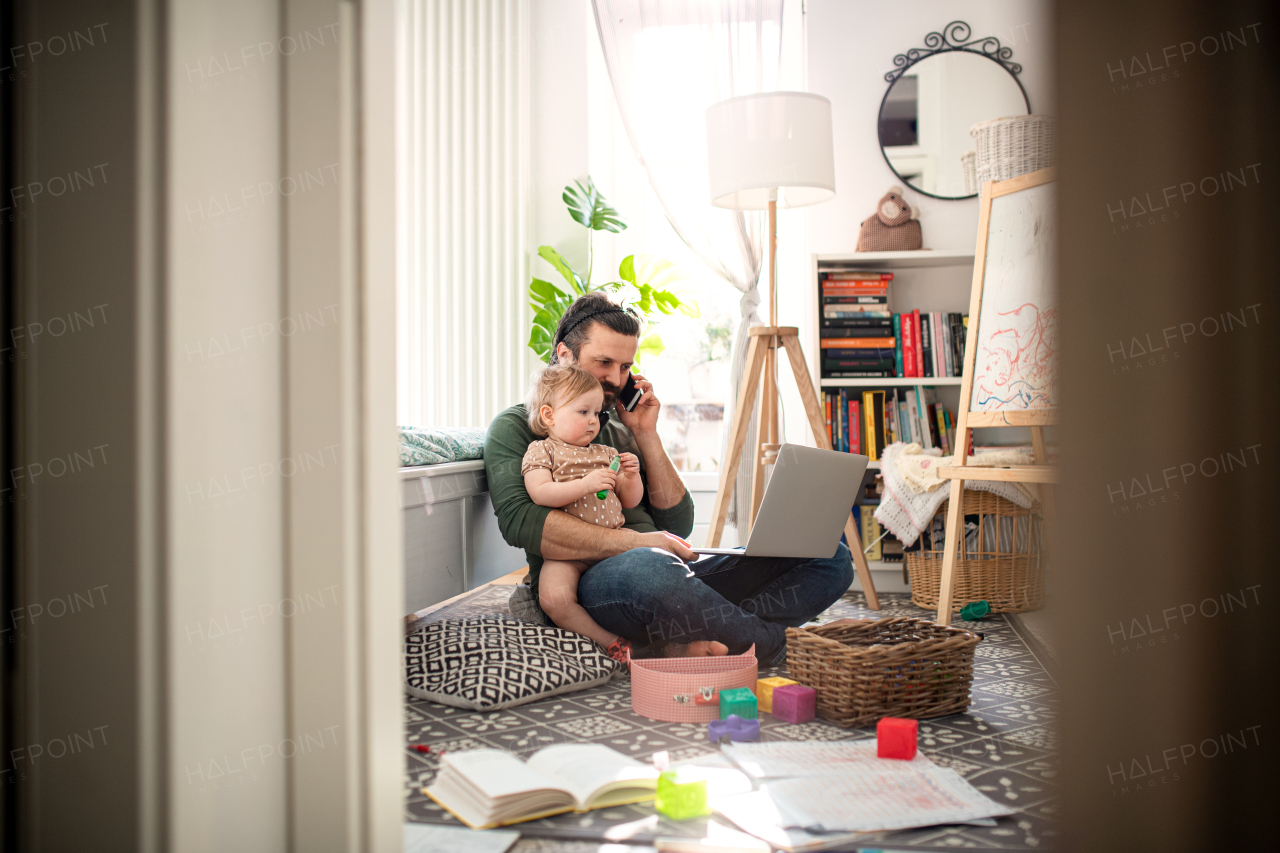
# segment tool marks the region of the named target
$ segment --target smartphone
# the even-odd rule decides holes
[[[643,395],[643,391],[636,386],[634,374],[628,372],[627,379],[618,396],[618,403],[628,412],[632,411],[638,403]]]

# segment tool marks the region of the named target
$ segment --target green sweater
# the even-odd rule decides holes
[[[529,445],[540,438],[529,428],[526,407],[522,403],[504,410],[492,421],[485,439],[484,460],[489,492],[501,532],[510,545],[524,549],[528,560],[530,582],[536,596],[539,572],[543,562],[540,550],[545,519],[553,509],[536,505],[528,495],[521,472],[521,463]],[[693,528],[695,506],[687,489],[678,504],[665,510],[651,506],[647,484],[641,503],[631,509],[624,509],[625,528],[641,532],[667,531],[686,538]],[[593,443],[609,445],[620,452],[632,452],[639,458],[642,481],[645,476],[645,462],[632,433],[613,416]]]

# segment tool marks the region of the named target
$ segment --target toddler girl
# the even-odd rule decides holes
[[[610,529],[624,525],[622,509],[635,507],[643,497],[643,486],[635,453],[618,453],[613,447],[591,443],[601,430],[600,413],[604,405],[604,392],[598,380],[588,372],[570,365],[552,365],[536,374],[528,405],[529,425],[535,434],[549,436],[529,445],[520,469],[530,498],[540,506],[560,508],[584,520]],[[580,576],[592,564],[584,561],[546,560],[542,566],[538,582],[540,606],[557,626],[586,636],[605,647],[612,658],[627,663],[630,642],[602,628],[577,601],[576,592]],[[608,469],[615,456],[621,461],[617,473]]]

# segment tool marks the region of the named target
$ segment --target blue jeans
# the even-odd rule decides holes
[[[689,565],[667,551],[657,548],[637,549],[600,561],[583,574],[578,585],[578,601],[602,627],[631,641],[638,653],[647,647],[657,654],[665,643],[687,643],[698,639],[725,642],[731,654],[742,654],[754,643],[758,660],[767,667],[782,663],[786,655],[785,627],[802,625],[829,607],[849,589],[854,574],[849,548],[841,541],[834,557],[826,559],[775,558],[734,556],[704,556]]]

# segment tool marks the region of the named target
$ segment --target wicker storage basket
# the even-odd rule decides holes
[[[980,185],[977,181],[976,174],[976,152],[971,150],[961,155],[961,166],[964,185],[964,189],[967,194],[977,194],[980,190]]]
[[[969,132],[976,145],[975,173],[977,188],[989,180],[1004,180],[1056,165],[1056,118],[1048,115],[1027,115],[993,119],[974,124]]]
[[[817,714],[842,726],[859,726],[873,723],[882,717],[925,718],[963,712],[969,707],[974,651],[980,639],[977,634],[915,618],[889,618],[815,627],[787,629],[787,659],[790,678],[815,689]]]
[[[980,600],[988,601],[993,612],[1020,612],[1043,607],[1045,587],[1045,562],[1041,550],[1043,516],[1038,505],[1024,509],[1001,497],[985,491],[964,490],[962,503],[963,515],[981,517],[977,531],[968,537],[956,563],[952,612],[959,611],[965,603]],[[943,502],[927,532],[922,534],[920,550],[906,552],[904,557],[914,605],[934,611],[939,601],[947,502]]]

